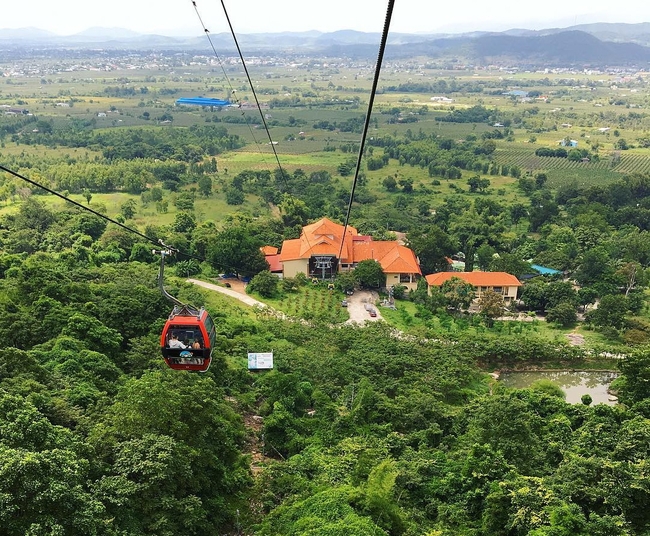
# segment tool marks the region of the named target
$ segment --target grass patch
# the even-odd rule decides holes
[[[348,310],[340,305],[345,296],[340,292],[335,290],[331,291],[319,285],[299,287],[296,291],[284,293],[274,298],[264,298],[253,292],[251,296],[265,303],[290,317],[310,321],[315,321],[333,324],[342,323],[349,319]]]

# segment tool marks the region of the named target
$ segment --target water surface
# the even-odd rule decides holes
[[[612,405],[617,402],[610,401],[607,389],[610,383],[619,375],[615,372],[576,371],[541,371],[539,372],[505,372],[500,375],[500,382],[505,386],[515,388],[526,388],[536,381],[542,379],[550,380],[561,388],[566,394],[566,401],[570,403],[580,403],[583,395],[588,394],[593,398],[593,404],[602,403]]]

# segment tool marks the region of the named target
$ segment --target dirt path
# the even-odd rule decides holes
[[[573,346],[581,346],[585,344],[585,339],[583,335],[576,332],[577,328],[576,328],[570,333],[566,334],[566,336],[569,340],[569,344]]]
[[[245,427],[249,433],[248,438],[248,442],[246,452],[251,455],[251,462],[250,466],[253,476],[257,476],[258,473],[262,471],[262,468],[265,457],[263,453],[263,446],[261,440],[261,433],[263,426],[263,419],[261,416],[249,414],[245,414],[244,419]]]

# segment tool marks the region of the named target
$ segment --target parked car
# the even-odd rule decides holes
[[[370,317],[377,317],[377,313],[375,309],[371,309],[370,311],[369,309],[369,313]]]
[[[344,299],[343,301],[342,299],[341,306],[344,307],[348,307],[348,301]]]

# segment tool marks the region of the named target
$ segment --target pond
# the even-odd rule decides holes
[[[616,401],[610,401],[607,389],[610,383],[619,375],[615,372],[591,371],[553,371],[519,372],[503,372],[499,380],[504,386],[515,388],[526,388],[536,381],[542,379],[550,380],[561,388],[566,394],[566,402],[571,403],[580,403],[582,395],[589,394],[593,400],[593,404],[601,403],[611,405],[615,405]]]

